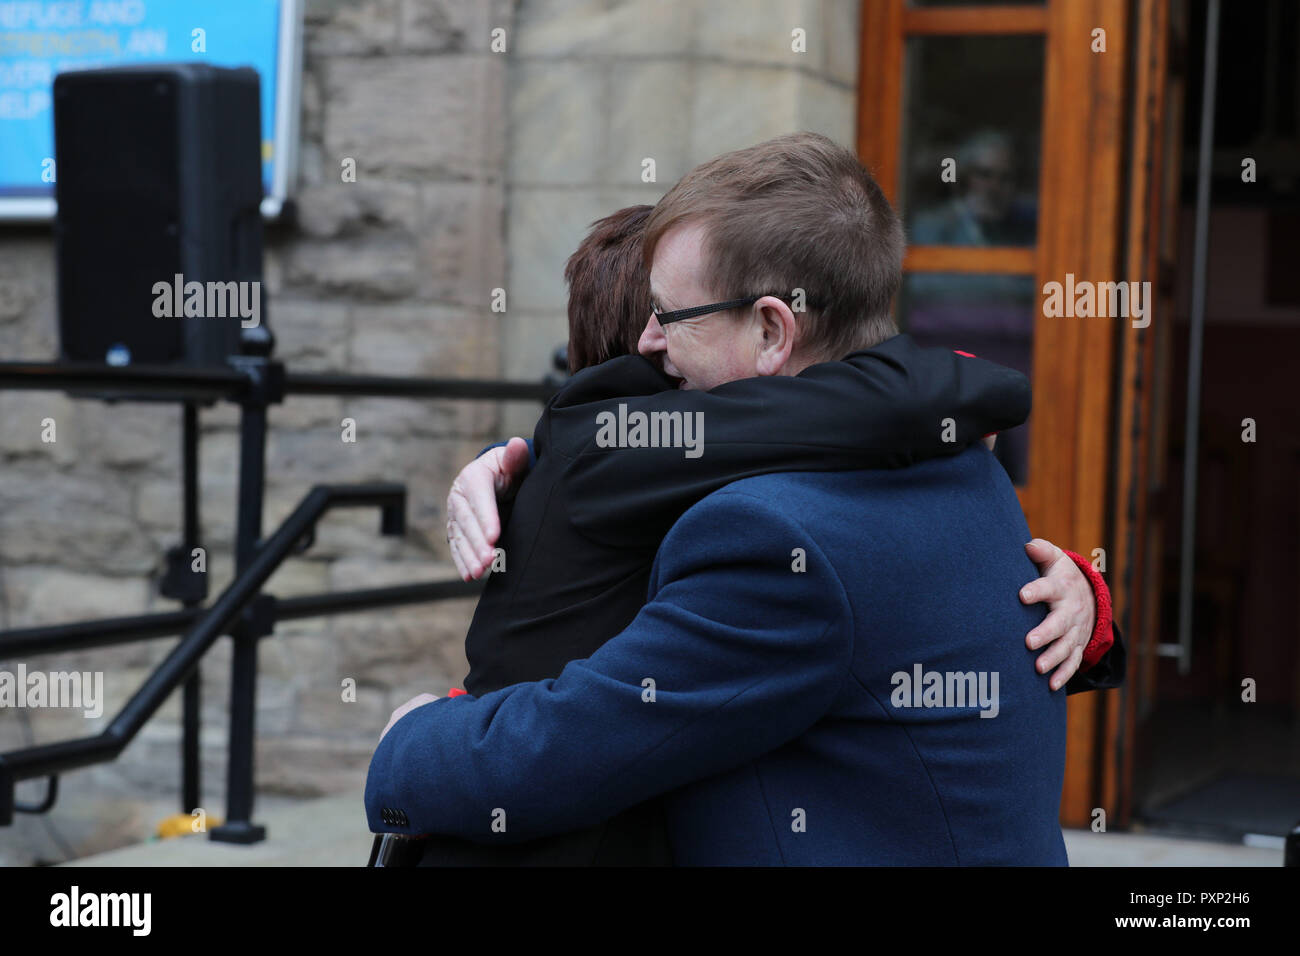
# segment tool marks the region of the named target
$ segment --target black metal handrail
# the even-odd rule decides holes
[[[0,631],[0,660],[9,660],[24,655],[62,652],[112,646],[130,642],[171,636],[184,632],[201,616],[205,608],[195,607],[178,610],[139,615],[106,618]]]
[[[52,390],[99,393],[114,398],[127,398],[140,396],[198,400],[236,399],[251,387],[248,376],[235,366],[198,367],[153,365],[112,366],[87,362],[0,362],[0,389],[23,390]]]
[[[332,373],[288,373],[285,378],[285,394],[409,398],[545,401],[556,391],[557,385],[551,382],[511,382],[490,380],[402,377]]]
[[[237,365],[200,367],[164,365],[132,365],[117,367],[87,362],[0,362],[0,389],[68,391],[94,397],[124,400],[132,398],[178,400],[240,400],[253,386],[247,369]],[[405,398],[541,401],[548,399],[559,387],[558,381],[533,382],[405,376],[361,375],[334,372],[284,373],[281,388],[283,394]],[[270,362],[265,364],[274,368],[281,363]]]
[[[272,538],[263,543],[261,528],[268,409],[291,394],[443,399],[545,401],[563,384],[554,376],[540,383],[325,373],[289,373],[283,363],[270,357],[272,342],[246,354],[231,356],[224,366],[144,365],[113,366],[83,362],[0,362],[0,389],[65,391],[72,397],[104,401],[173,402],[182,405],[182,533],[180,546],[171,549],[159,592],[184,604],[175,611],[78,622],[0,632],[0,658],[99,647],[184,633],[184,638],[100,736],[60,742],[0,755],[0,825],[10,824],[14,811],[39,813],[49,810],[57,795],[58,771],[114,759],[179,681],[182,688],[181,803],[187,813],[199,805],[200,660],[205,649],[223,632],[233,639],[230,688],[225,823],[209,832],[211,839],[248,844],[264,838],[265,829],[252,822],[257,641],[273,633],[276,621],[476,595],[480,583],[438,581],[277,599],[261,592],[260,586],[283,558],[280,549],[298,550],[311,539],[310,508],[361,503],[345,485],[314,490]],[[236,509],[234,582],[206,609],[207,577],[189,572],[189,554],[199,545],[198,406],[227,400],[240,405],[239,491]],[[50,783],[44,800],[18,805],[13,793],[16,782],[48,774]],[[368,485],[360,488],[395,493],[396,485]],[[304,525],[296,534],[288,523],[296,519]],[[401,523],[387,507],[384,520]]]
[[[401,484],[377,483],[356,485],[321,485],[313,488],[273,534],[259,545],[248,566],[238,574],[211,606],[201,613],[186,635],[152,673],[101,734],[32,747],[0,755],[0,825],[10,825],[15,807],[14,787],[18,781],[57,774],[61,772],[115,759],[168,697],[185,680],[217,638],[228,632],[245,608],[258,596],[260,588],[327,511],[341,507],[376,506],[381,509],[381,534],[401,534],[404,530],[405,489]]]
[[[111,646],[172,636],[186,631],[206,612],[205,606],[149,614],[115,617],[0,631],[0,661],[27,655],[57,653]],[[477,596],[482,588],[482,581],[443,580],[347,591],[300,595],[275,599],[270,612],[273,621],[309,618],[369,609]]]

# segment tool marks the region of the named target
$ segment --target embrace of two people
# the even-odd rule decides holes
[[[903,227],[881,190],[852,153],[822,136],[800,132],[723,155],[691,171],[653,207],[630,207],[599,221],[568,263],[571,378],[546,406],[532,438],[490,447],[459,473],[448,500],[448,542],[463,578],[489,576],[466,638],[466,694],[416,697],[395,710],[371,761],[364,800],[371,831],[424,837],[422,865],[1065,865],[1059,806],[1065,766],[1066,693],[1116,686],[1124,675],[1124,648],[1111,623],[1107,588],[1085,560],[1030,535],[1014,489],[985,439],[1027,419],[1031,393],[1024,375],[963,353],[920,348],[895,327],[890,305],[902,278]],[[654,439],[610,441],[609,415],[628,420],[654,421]],[[699,424],[692,449],[679,440],[688,421]]]

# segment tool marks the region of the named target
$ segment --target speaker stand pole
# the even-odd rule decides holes
[[[206,554],[198,566],[201,532],[200,528],[198,478],[198,444],[199,440],[198,403],[191,398],[182,402],[181,480],[182,486],[181,543],[167,551],[166,569],[159,587],[160,595],[180,602],[186,608],[200,608],[207,598]],[[197,663],[182,685],[181,794],[180,816],[191,817],[201,804],[200,769],[200,722],[201,676]]]
[[[200,521],[198,505],[198,411],[196,402],[186,401],[183,406],[182,441],[183,518],[182,559],[193,565],[193,550],[200,547]],[[200,726],[201,670],[197,667],[183,684],[182,787],[182,812],[188,814],[201,806]],[[183,602],[186,607],[196,607],[202,602],[191,595]]]
[[[261,594],[231,631],[233,646],[230,698],[230,722],[227,779],[227,820],[209,833],[213,841],[246,844],[259,842],[266,838],[266,827],[251,822],[254,793],[254,739],[258,640],[273,628],[267,615],[255,613],[264,607]],[[251,376],[252,386],[241,401],[240,474],[236,539],[236,575],[243,572],[255,555],[260,542],[265,471],[265,446],[268,404],[271,399],[268,384],[269,363],[264,358],[240,357],[236,363]]]

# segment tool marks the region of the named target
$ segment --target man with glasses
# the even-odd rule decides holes
[[[667,793],[670,838],[677,863],[896,863],[1065,862],[1057,816],[1064,752],[1064,700],[1034,668],[1033,653],[1007,636],[1031,630],[1043,615],[1021,605],[1012,593],[1036,575],[1023,550],[1028,535],[1014,493],[985,449],[976,448],[897,471],[791,472],[744,478],[710,494],[678,520],[663,542],[650,575],[650,600],[627,629],[552,680],[520,683],[481,695],[440,700],[396,714],[372,762],[366,802],[373,829],[384,830],[396,805],[410,830],[506,844],[581,828],[655,796]],[[800,133],[719,158],[688,175],[651,214],[646,239],[655,309],[639,349],[682,389],[718,390],[757,377],[794,377],[818,364],[886,342],[895,335],[887,308],[900,278],[902,231],[879,189],[851,155],[822,137]],[[970,674],[1003,691],[992,712],[969,701],[899,697],[896,677],[923,672]],[[744,287],[820,290],[816,307],[798,318],[782,296],[745,294]]]

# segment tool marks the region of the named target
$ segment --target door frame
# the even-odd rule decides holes
[[[856,147],[891,201],[899,199],[905,43],[911,36],[1041,34],[1045,44],[1038,240],[1033,248],[910,247],[903,271],[1033,275],[1038,289],[1069,274],[1094,281],[1154,279],[1157,265],[1162,203],[1169,184],[1164,162],[1169,0],[1047,0],[1040,6],[908,7],[904,0],[863,0]],[[1151,610],[1139,604],[1143,617],[1133,616],[1131,575],[1147,542],[1134,540],[1146,527],[1146,494],[1152,471],[1148,445],[1119,440],[1157,413],[1139,375],[1152,382],[1156,337],[1120,318],[1045,318],[1036,310],[1033,353],[1034,413],[1030,423],[1028,480],[1018,491],[1031,532],[1090,558],[1105,552],[1105,572],[1129,646],[1129,683],[1141,668],[1133,637]],[[1098,807],[1118,826],[1127,822],[1132,761],[1133,694],[1119,692],[1077,694],[1069,697],[1066,770],[1060,810],[1064,825],[1092,825]],[[1105,52],[1092,52],[1095,28],[1105,29]],[[1135,496],[1144,506],[1135,513],[1114,506]],[[1166,312],[1156,312],[1151,326],[1161,325]]]

